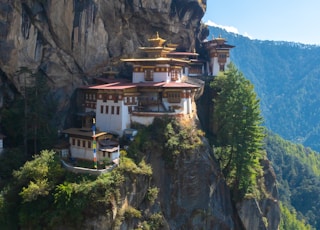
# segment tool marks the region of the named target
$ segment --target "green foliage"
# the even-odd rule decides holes
[[[111,172],[113,173],[104,174],[95,179],[83,178],[82,177],[82,181],[66,181],[62,184],[57,185],[55,190],[54,197],[54,203],[56,208],[56,212],[55,217],[51,221],[53,225],[67,219],[74,223],[78,222],[81,223],[85,210],[89,209],[92,210],[92,214],[93,214],[101,208],[110,206],[112,200],[118,198],[118,187],[124,180],[123,176],[118,174],[118,172]]]
[[[127,153],[128,157],[132,158],[135,162],[139,162],[143,157],[144,155],[144,151],[147,147],[148,139],[149,138],[148,136],[149,134],[147,128],[143,126],[138,126],[140,127],[136,127],[139,131],[137,135],[135,136],[134,141],[130,142],[130,148],[129,148]]]
[[[148,201],[152,204],[154,204],[154,203],[158,196],[159,190],[157,187],[150,187],[147,192],[146,197]]]
[[[60,166],[60,164],[53,151],[43,150],[40,155],[36,155],[33,160],[27,162],[17,170],[13,171],[13,177],[11,181],[2,191],[2,195],[4,203],[3,207],[5,215],[0,220],[0,225],[8,229],[15,229],[20,228],[17,226],[23,226],[30,229],[34,222],[39,225],[42,221],[48,221],[49,216],[45,213],[50,210],[51,198],[50,193],[54,190],[55,184],[62,179],[63,171]]]
[[[177,156],[179,153],[186,152],[193,150],[198,147],[202,146],[202,142],[201,137],[204,135],[202,131],[197,129],[197,128],[190,124],[184,124],[175,119],[172,119],[172,120],[168,122],[166,126],[164,131],[164,135],[166,142],[165,146],[167,150],[173,154],[173,156]]]
[[[297,218],[297,214],[295,210],[291,210],[285,206],[281,203],[280,202],[281,218],[279,229],[282,230],[315,230],[315,228],[313,228],[308,224],[306,224],[304,220],[300,220]]]
[[[167,117],[163,117],[159,118],[155,118],[153,123],[147,127],[139,127],[139,131],[135,139],[130,145],[128,151],[128,157],[132,158],[135,162],[139,162],[144,157],[146,153],[152,153],[152,151],[160,151],[164,153],[163,157],[168,164],[172,164],[178,155],[182,153],[185,154],[189,154],[195,149],[203,146],[202,140],[204,133],[200,130],[194,124],[189,121],[181,120],[173,118]],[[125,168],[134,168],[130,162],[123,162],[127,164]],[[143,168],[143,164],[142,166],[140,162],[140,167]],[[125,157],[123,161],[126,161]]]
[[[55,153],[53,151],[43,150],[40,155],[35,155],[33,161],[28,161],[18,170],[13,172],[13,176],[19,185],[23,186],[22,191],[18,194],[20,194],[24,202],[29,202],[33,200],[36,200],[38,196],[44,196],[48,195],[50,191],[54,188],[55,183],[63,173],[62,169],[59,162],[55,157]]]
[[[82,175],[73,174],[62,169],[59,160],[55,156],[55,152],[45,150],[39,155],[35,155],[32,161],[28,161],[19,169],[13,172],[14,176],[11,183],[6,186],[0,193],[0,226],[5,229],[17,229],[21,228],[28,229],[41,229],[46,228],[51,229],[62,225],[68,228],[68,226],[77,227],[81,227],[85,215],[90,211],[90,215],[97,215],[110,210],[112,205],[118,205],[120,201],[120,188],[125,180],[122,169],[117,168],[109,173],[98,176]],[[138,173],[150,174],[150,168],[143,162],[141,162],[141,168],[138,167]]]
[[[307,222],[317,229],[320,229],[320,223],[319,219],[320,215],[320,177],[319,173],[320,163],[320,155],[309,148],[306,148],[301,145],[292,143],[283,139],[279,136],[269,132],[265,139],[268,158],[272,163],[277,177],[280,199],[286,206],[293,207],[297,212],[297,216],[302,216]]]
[[[127,206],[129,207],[126,207],[124,213],[124,217],[128,219],[136,218],[140,219],[142,216],[140,211],[131,206]]]
[[[35,182],[31,181],[30,182],[28,186],[29,187],[23,187],[22,191],[18,194],[22,197],[24,203],[25,202],[29,202],[37,199],[38,196],[46,196],[49,194],[50,188],[47,180],[45,179],[41,179],[43,180],[36,180]]]
[[[163,228],[164,220],[164,219],[161,213],[154,213],[146,220],[148,221],[143,221],[138,227],[136,230],[156,230],[161,229],[162,226]]]
[[[164,223],[162,214],[160,213],[155,213],[151,215],[148,221],[149,225],[150,225],[150,229],[154,230],[158,229],[163,226]]]
[[[261,125],[262,119],[260,115],[259,102],[254,91],[253,86],[249,81],[245,79],[242,73],[238,71],[234,65],[230,63],[228,70],[215,77],[211,84],[216,95],[213,99],[214,105],[214,109],[213,116],[215,129],[214,131],[215,135],[214,144],[216,147],[214,151],[215,155],[219,162],[222,170],[229,184],[234,192],[234,199],[241,199],[247,193],[253,191],[256,186],[257,177],[262,174],[262,167],[259,160],[265,156],[262,150],[263,138],[263,128]]]
[[[144,160],[142,160],[139,164],[139,166],[136,165],[134,161],[130,158],[124,157],[122,157],[120,161],[119,169],[129,173],[146,175],[151,176],[152,174],[152,170],[151,166],[146,164]]]

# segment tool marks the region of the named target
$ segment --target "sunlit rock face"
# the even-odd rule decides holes
[[[78,0],[72,1],[50,0],[20,0],[14,1],[0,0],[0,73],[11,81],[19,91],[24,80],[15,73],[22,67],[27,67],[32,70],[41,69],[49,79],[52,91],[59,103],[58,112],[64,113],[69,107],[68,101],[76,87],[85,83],[93,76],[99,75],[105,71],[107,66],[120,64],[119,59],[123,57],[138,55],[138,47],[147,44],[147,39],[159,32],[160,36],[173,43],[180,44],[180,48],[187,50],[192,50],[202,38],[199,38],[200,30],[200,22],[206,8],[206,1],[186,0],[119,0],[115,1],[103,0]]]
[[[120,58],[140,55],[137,47],[147,45],[149,38],[157,33],[169,42],[179,44],[179,49],[190,51],[197,47],[205,34],[201,29],[200,22],[206,8],[206,0],[73,0],[0,0],[0,108],[3,104],[2,96],[6,95],[7,99],[13,100],[16,93],[21,93],[23,86],[30,83],[24,74],[17,74],[21,67],[26,67],[32,71],[36,71],[40,69],[48,80],[52,94],[58,103],[55,121],[59,127],[64,125],[67,113],[72,107],[71,101],[74,90],[79,86],[88,83],[92,77],[100,75],[111,65],[120,66]],[[160,189],[159,200],[160,204],[158,208],[165,217],[164,229],[256,229],[260,226],[266,227],[266,220],[269,225],[268,229],[276,229],[279,223],[279,210],[276,201],[277,197],[275,177],[269,169],[268,165],[265,166],[267,191],[273,196],[260,202],[253,200],[244,202],[233,208],[229,190],[212,156],[211,147],[207,142],[204,147],[197,149],[189,156],[180,156],[172,168],[167,168],[161,157],[162,153],[154,149],[146,154],[154,170],[153,183]],[[136,207],[142,207],[143,196],[138,196],[136,192],[138,190],[145,194],[148,187],[145,178],[140,178],[123,189],[123,203],[119,204],[119,208],[127,203]],[[103,215],[96,218],[87,220],[88,230],[97,225],[102,229],[108,229],[113,220],[112,216]],[[130,229],[135,223],[130,220],[123,223],[123,229]],[[257,212],[249,207],[257,208]],[[129,196],[134,199],[125,199]],[[249,213],[252,218],[247,218]]]

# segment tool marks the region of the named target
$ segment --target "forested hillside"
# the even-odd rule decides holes
[[[320,87],[320,47],[316,46],[287,42],[283,42],[252,40],[238,34],[229,33],[222,29],[214,27],[209,27],[210,34],[208,38],[220,36],[227,38],[228,43],[236,46],[231,52],[231,59],[240,71],[252,82],[259,97],[260,97],[262,114],[265,120],[265,125],[274,132],[279,134],[286,139],[308,146],[320,152],[320,121],[318,115],[320,111],[320,94],[317,92]]]
[[[269,132],[267,135],[265,140],[268,159],[272,162],[279,184],[278,186],[280,199],[285,206],[293,208],[297,211],[297,216],[301,218],[302,215],[315,229],[320,229],[320,155],[309,148],[306,148],[300,144],[293,144],[292,142],[286,141],[279,136]]]

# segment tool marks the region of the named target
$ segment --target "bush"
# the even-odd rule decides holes
[[[138,219],[142,217],[141,212],[133,207],[132,206],[128,206],[125,210],[124,215],[124,217],[128,219],[133,218],[138,218]]]
[[[146,164],[144,160],[143,160],[139,163],[139,167],[137,166],[131,158],[123,157],[121,159],[120,166],[119,168],[124,171],[135,174],[139,174],[151,176],[152,174],[152,170],[151,166]]]
[[[147,192],[146,197],[148,201],[150,201],[151,204],[153,204],[155,200],[156,200],[158,196],[159,190],[157,187],[150,187]]]

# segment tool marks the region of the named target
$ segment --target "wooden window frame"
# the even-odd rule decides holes
[[[167,92],[167,99],[169,103],[180,103],[181,101],[181,93],[179,92]]]

